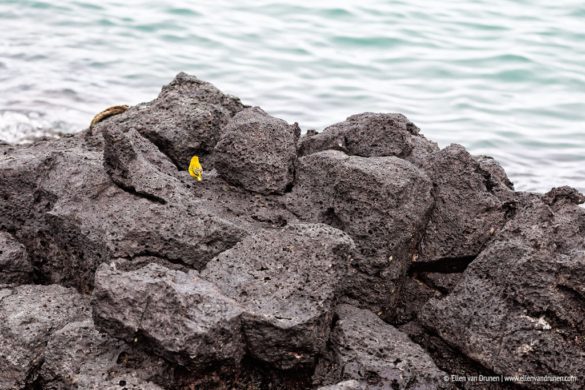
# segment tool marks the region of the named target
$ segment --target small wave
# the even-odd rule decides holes
[[[63,123],[53,123],[45,118],[41,113],[35,112],[0,111],[0,140],[10,143],[21,143],[34,138],[46,136],[52,137],[60,135],[62,132]]]

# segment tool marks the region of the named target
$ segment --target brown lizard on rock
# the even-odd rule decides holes
[[[129,106],[127,105],[115,105],[117,106],[112,106],[95,115],[91,122],[89,127],[90,131],[95,125],[104,120],[112,116],[120,114],[128,110]]]

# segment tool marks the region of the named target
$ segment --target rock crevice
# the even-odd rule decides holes
[[[300,128],[243,103],[198,78],[181,73],[153,100],[106,119],[79,134],[22,145],[0,144],[0,388],[5,389],[431,389],[478,388],[449,378],[460,376],[562,376],[576,379],[562,382],[482,383],[479,388],[583,388],[585,372],[585,222],[584,195],[569,187],[554,188],[545,195],[517,192],[499,164],[487,156],[473,156],[459,144],[440,148],[422,135],[419,128],[401,114],[360,113],[318,132],[300,135]],[[204,168],[203,182],[195,182],[186,171],[192,155],[198,155]]]

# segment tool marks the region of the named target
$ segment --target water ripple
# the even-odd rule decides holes
[[[91,116],[110,104],[133,104],[152,99],[177,72],[186,71],[215,83],[218,87],[291,122],[298,121],[304,129],[324,127],[359,111],[403,112],[442,146],[460,142],[474,154],[491,154],[502,162],[518,189],[544,191],[555,185],[570,184],[585,191],[585,54],[583,22],[585,11],[582,1],[548,2],[543,0],[451,2],[366,0],[357,2],[298,0],[293,3],[279,0],[229,0],[173,1],[67,0],[59,2],[32,0],[0,0],[1,39],[0,44],[0,138],[13,142],[36,135],[83,130]]]

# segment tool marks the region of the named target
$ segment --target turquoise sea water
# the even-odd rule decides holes
[[[585,1],[479,0],[438,2],[431,0],[390,1],[378,0],[342,1],[200,0],[196,1],[112,0],[66,0],[60,1],[0,0],[0,138],[14,143],[30,136],[58,131],[73,132],[85,128],[93,115],[107,106],[124,103],[133,104],[150,100],[181,70],[198,76],[222,89],[291,122],[298,121],[303,129],[321,128],[363,111],[404,113],[422,129],[424,134],[442,146],[460,142],[473,153],[493,155],[503,164],[517,189],[544,191],[555,185],[569,184],[585,191]]]

